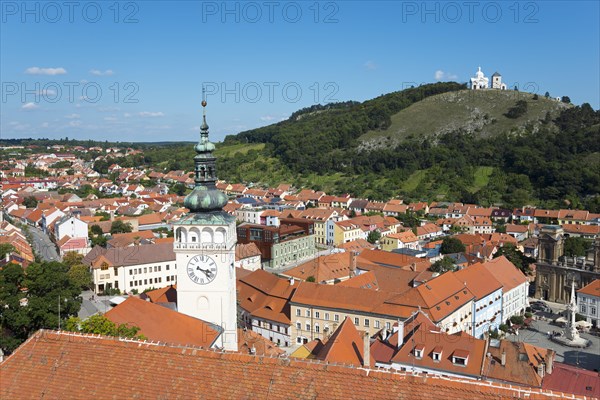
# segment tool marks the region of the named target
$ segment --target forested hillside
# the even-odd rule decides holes
[[[219,162],[225,178],[273,183],[285,177],[297,184],[310,183],[313,187],[382,199],[400,195],[413,199],[437,199],[471,201],[483,204],[502,204],[509,206],[540,204],[551,206],[585,206],[591,209],[600,209],[598,195],[600,191],[600,113],[587,104],[576,107],[534,95],[516,92],[510,101],[497,101],[498,92],[488,91],[470,98],[471,108],[490,111],[481,113],[481,118],[491,120],[472,130],[472,121],[466,121],[467,125],[447,124],[453,128],[427,134],[407,135],[400,140],[390,140],[387,146],[366,147],[361,139],[372,137],[378,131],[388,135],[398,114],[422,120],[433,119],[444,122],[431,105],[436,94],[447,93],[436,98],[465,92],[462,85],[449,83],[426,85],[387,95],[359,104],[310,112],[302,118],[296,118],[226,138],[224,147],[246,143],[266,143],[260,150],[251,150],[233,159],[224,158]],[[414,123],[405,119],[402,123],[409,126]]]

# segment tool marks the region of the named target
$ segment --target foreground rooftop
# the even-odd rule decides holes
[[[468,382],[463,380],[428,376],[419,376],[316,362],[302,361],[205,350],[197,347],[177,346],[76,333],[39,330],[0,365],[0,398],[20,399],[25,398],[166,398],[287,399],[291,398],[312,399],[346,398],[409,399],[444,398],[463,399],[492,399],[517,398],[540,399],[561,398],[562,394],[477,381]]]

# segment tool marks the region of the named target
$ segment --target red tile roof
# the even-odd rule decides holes
[[[572,393],[577,395],[600,398],[600,375],[596,372],[579,368],[569,365],[555,362],[553,368],[553,373],[545,375],[542,384],[542,388],[549,390],[568,393]]]
[[[596,279],[576,292],[581,293],[588,295],[599,297],[600,297],[600,279]]]
[[[526,276],[513,264],[504,256],[502,256],[484,263],[485,268],[503,285],[503,293],[506,293],[514,288],[527,282]]]
[[[358,366],[364,365],[364,332],[358,331],[348,316],[344,320],[324,345],[317,355],[317,359],[330,363],[334,363]],[[369,366],[375,366],[375,360],[370,355]]]
[[[419,311],[410,322],[405,324],[404,331],[403,345],[391,361],[395,363],[406,365],[412,365],[445,372],[452,372],[462,375],[479,377],[485,353],[486,344],[485,340],[477,339],[463,332],[457,334],[449,335],[437,328],[425,314]],[[467,365],[458,365],[454,364],[453,356],[464,358],[468,358]],[[420,358],[415,356],[415,349],[423,350]],[[434,359],[433,352],[440,354],[439,360]]]
[[[139,334],[143,334],[150,340],[182,345],[190,345],[208,348],[213,344],[220,334],[215,326],[206,322],[153,303],[134,297],[129,298],[106,313],[105,317],[117,324],[128,324],[140,327]]]
[[[16,351],[0,365],[0,377],[5,384],[0,385],[0,398],[14,399],[29,398],[169,398],[270,399],[309,398],[356,399],[360,398],[421,400],[430,398],[475,399],[507,399],[528,394],[529,399],[544,399],[552,397],[546,392],[491,383],[405,374],[328,365],[321,363],[226,353],[181,346],[176,347],[107,337],[41,330],[34,334]]]

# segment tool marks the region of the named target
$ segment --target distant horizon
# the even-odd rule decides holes
[[[547,90],[552,97],[569,96],[573,104],[589,103],[595,110],[600,109],[600,5],[594,1],[512,2],[359,2],[250,2],[232,1],[126,2],[106,3],[90,1],[74,2],[72,6],[57,2],[8,2],[0,4],[1,17],[0,56],[1,83],[0,138],[60,138],[66,136],[81,140],[145,142],[196,140],[202,117],[202,86],[206,86],[211,140],[219,143],[227,136],[285,120],[295,111],[316,104],[365,100],[427,82],[468,82],[480,66],[488,78],[498,70],[511,91],[515,84],[521,90],[542,96]]]
[[[68,138],[69,140],[82,141],[88,141],[90,140],[99,143],[104,143],[106,140],[90,138],[78,138],[65,136],[63,137],[41,137],[37,138],[31,137],[20,137],[8,138],[0,137],[0,141],[5,140],[54,140],[59,141]],[[192,144],[198,141],[193,139],[179,140],[174,139],[170,140],[140,141],[110,140],[107,142],[118,144],[134,143],[137,144],[167,144],[174,143],[172,144],[188,143]],[[219,140],[213,138],[214,135],[210,135],[210,140],[215,143],[219,144],[224,143],[225,137]],[[273,125],[281,121],[267,123],[266,124],[252,129]],[[210,126],[210,117],[209,106],[207,106],[207,121]],[[234,136],[244,131],[228,134]],[[580,106],[585,103],[579,104],[572,104],[575,106]],[[537,94],[542,98],[545,94]],[[201,117],[202,111],[200,108],[199,114]],[[355,101],[353,100],[345,100],[339,102],[350,101]],[[423,83],[426,84],[432,84],[436,82]],[[396,91],[385,93],[383,95],[395,92]],[[507,91],[511,91],[514,89],[507,89]],[[600,108],[595,108],[597,112]],[[198,126],[198,136],[200,131]],[[485,89],[488,90],[496,90],[494,89]],[[370,99],[364,100],[369,102]],[[521,92],[525,94],[529,92]],[[460,82],[455,83],[464,84]],[[209,135],[210,133],[210,127],[209,129]]]

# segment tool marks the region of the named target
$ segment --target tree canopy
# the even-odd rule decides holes
[[[441,249],[441,254],[447,254],[460,253],[465,251],[465,247],[463,243],[458,239],[452,236],[448,236],[443,239]]]
[[[28,266],[26,274],[21,266],[13,263],[8,264],[0,270],[0,315],[0,325],[3,333],[0,337],[0,346],[4,351],[9,353],[21,343],[32,333],[41,328],[57,329],[59,322],[59,306],[61,320],[77,314],[81,305],[81,288],[68,277],[68,266],[59,262],[45,262],[43,263],[33,263]]]

